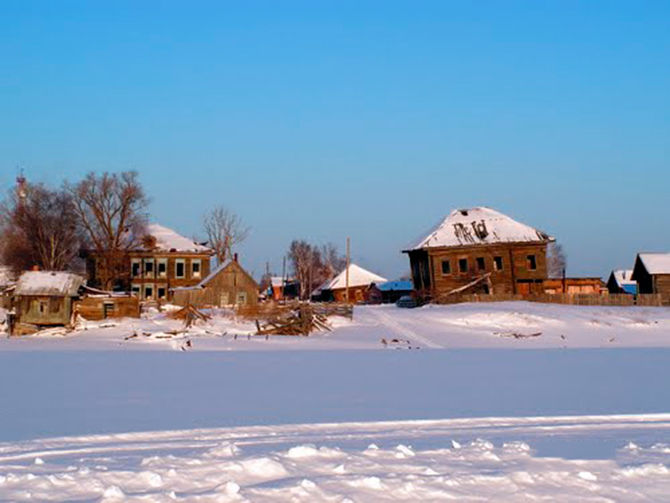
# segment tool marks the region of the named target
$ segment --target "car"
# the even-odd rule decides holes
[[[416,299],[408,295],[407,295],[400,297],[396,302],[396,306],[400,308],[414,308],[418,306]]]

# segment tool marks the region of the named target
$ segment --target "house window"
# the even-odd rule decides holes
[[[478,271],[483,271],[486,269],[484,257],[477,257],[476,260],[477,267]]]
[[[141,260],[139,259],[131,259],[131,276],[134,277],[139,277],[141,274]]]
[[[157,298],[160,299],[165,299],[166,297],[166,288],[163,286],[159,286],[157,289]]]
[[[450,261],[448,260],[442,260],[441,265],[441,270],[443,275],[447,275],[451,274],[451,270]]]
[[[165,258],[161,258],[157,260],[157,274],[159,278],[165,278],[167,275],[167,259]]]
[[[178,278],[184,278],[185,276],[185,259],[176,259],[175,262],[175,277]]]
[[[459,266],[459,272],[463,273],[467,273],[468,271],[468,262],[467,258],[462,258],[461,260],[460,258],[458,262]]]
[[[48,312],[48,302],[46,301],[39,301],[39,307],[38,305],[39,312],[40,314],[44,314]]]
[[[528,270],[535,270],[537,269],[536,256],[534,255],[528,255],[527,258],[527,266]]]
[[[237,294],[236,303],[239,305],[245,305],[247,302],[247,293],[245,292],[238,292]],[[356,293],[358,294],[361,292],[357,291]]]
[[[503,262],[502,257],[499,256],[495,256],[494,259],[494,269],[497,271],[502,271],[503,269]]]
[[[152,299],[153,297],[153,285],[145,285],[144,288],[144,298],[147,299]]]
[[[229,292],[222,292],[220,295],[220,306],[224,306],[229,305]]]
[[[145,277],[153,277],[154,275],[154,260],[151,258],[147,259],[144,259],[144,273]]]
[[[140,285],[136,284],[133,284],[131,287],[131,291],[132,295],[140,297]]]
[[[201,276],[201,260],[199,259],[194,259],[191,261],[191,265],[192,277],[195,278],[200,278]]]

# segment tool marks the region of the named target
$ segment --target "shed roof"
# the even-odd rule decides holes
[[[423,238],[412,246],[407,251],[439,247],[456,247],[474,245],[510,243],[538,243],[554,241],[554,238],[539,230],[517,221],[508,216],[488,207],[475,207],[466,209],[458,209],[453,211]]]
[[[670,274],[670,253],[639,253],[638,258],[650,275],[664,274]]]
[[[156,245],[155,249],[162,251],[196,253],[211,253],[212,249],[204,245],[195,242],[191,239],[183,236],[179,234],[175,231],[169,228],[155,223],[147,225],[147,235],[153,236],[156,240]]]
[[[413,285],[412,281],[406,280],[399,280],[397,281],[390,281],[377,285],[381,291],[409,291],[413,290]]]
[[[624,286],[636,285],[636,281],[632,279],[633,270],[613,270],[611,274],[619,288],[624,288]]]
[[[388,280],[353,263],[349,265],[349,287],[367,286],[373,283],[386,283]],[[321,290],[330,290],[346,288],[346,268],[342,272],[326,283],[319,288]]]
[[[19,278],[14,293],[15,295],[64,296],[76,296],[81,286],[83,286],[85,281],[81,276],[71,273],[65,272],[43,271],[29,271],[23,273]]]

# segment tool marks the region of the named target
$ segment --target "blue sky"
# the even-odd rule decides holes
[[[350,234],[355,261],[391,278],[407,272],[407,260],[399,251],[453,208],[486,204],[555,235],[567,251],[570,275],[606,275],[611,268],[631,266],[636,250],[670,251],[670,2],[392,2],[8,2],[0,4],[0,189],[10,189],[19,165],[32,180],[58,184],[63,178],[76,179],[89,170],[138,170],[152,200],[152,218],[187,235],[199,234],[202,213],[215,204],[224,204],[241,215],[253,230],[241,252],[244,264],[258,276],[267,260],[280,273],[282,256],[293,237],[341,245]]]

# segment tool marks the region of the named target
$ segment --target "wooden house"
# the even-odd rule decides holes
[[[166,227],[156,224],[149,224],[147,228],[147,235],[140,246],[126,252],[123,257],[124,269],[116,282],[116,288],[123,291],[129,291],[142,300],[167,300],[172,290],[176,288],[195,286],[210,274],[210,260],[214,253],[209,247],[185,237]],[[100,279],[101,275],[99,269],[105,261],[99,260],[95,252],[89,251],[83,253],[86,259],[89,284],[101,288]]]
[[[660,294],[665,298],[670,298],[670,253],[639,253],[636,258],[631,279],[637,282],[638,286],[638,292],[641,294]]]
[[[610,275],[607,282],[607,289],[610,294],[628,294],[635,295],[638,293],[637,288],[637,282],[632,279],[633,269],[629,270],[613,270]]]
[[[517,221],[495,210],[484,207],[454,210],[437,226],[417,243],[403,252],[409,255],[413,283],[418,293],[424,297],[436,298],[453,293],[516,294],[525,295],[544,292],[543,283],[547,278],[546,250],[548,244],[555,239],[541,231]]]
[[[386,279],[359,266],[353,263],[349,265],[349,286],[348,301],[352,303],[359,303],[366,302],[370,293],[370,286],[388,282]],[[337,302],[347,302],[347,268],[318,288],[322,300],[333,300]]]
[[[46,271],[30,271],[22,274],[11,292],[12,317],[10,331],[13,336],[32,333],[44,328],[59,326],[69,327],[74,323],[76,314],[90,320],[97,320],[116,317],[140,317],[138,298],[129,295],[90,289],[85,285],[84,278],[74,273]]]
[[[235,255],[234,259],[228,261],[218,267],[196,285],[189,287],[178,287],[173,290],[173,303],[184,306],[190,304],[196,307],[215,307],[256,305],[258,301],[259,286],[250,274],[243,269]]]

